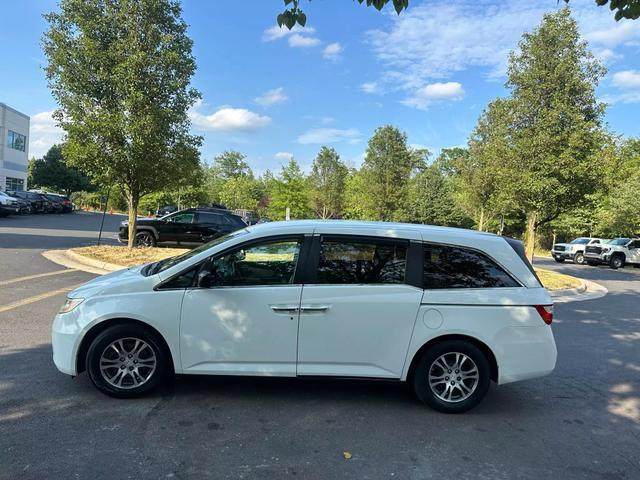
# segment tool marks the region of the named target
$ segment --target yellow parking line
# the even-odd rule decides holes
[[[63,288],[53,291],[47,292],[20,300],[16,302],[0,307],[0,313],[6,312],[38,301],[57,295],[68,292],[78,287],[83,284],[75,285]]]
[[[56,271],[37,274],[27,276],[8,280],[4,281],[0,281],[0,287],[15,283],[16,283],[33,279],[45,277],[67,273],[77,271],[77,269],[66,269],[62,270],[58,270]]]

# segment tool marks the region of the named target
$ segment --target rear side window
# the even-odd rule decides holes
[[[405,276],[407,246],[399,243],[369,243],[365,241],[349,240],[322,240],[316,284],[394,284],[403,283]]]
[[[198,223],[209,224],[220,225],[224,224],[222,215],[213,213],[207,213],[200,212],[198,215]]]
[[[428,244],[424,248],[424,266],[423,273],[424,289],[480,288],[518,287],[519,285],[507,272],[488,257],[482,253],[474,250],[458,247]]]

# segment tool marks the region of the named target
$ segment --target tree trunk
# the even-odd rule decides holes
[[[128,197],[128,248],[132,249],[135,245],[135,238],[137,223],[137,217],[139,201],[139,194],[136,192],[131,192]]]
[[[535,245],[536,224],[537,216],[536,212],[531,212],[527,214],[527,223],[526,238],[525,249],[527,257],[533,265],[533,260]]]
[[[480,216],[478,224],[478,230],[480,231],[484,231],[485,212],[484,207],[481,207],[480,212]]]

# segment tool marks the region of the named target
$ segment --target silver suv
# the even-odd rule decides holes
[[[566,260],[572,260],[575,264],[585,264],[585,259],[584,255],[585,251],[585,247],[593,245],[601,245],[602,240],[598,238],[586,237],[579,237],[568,243],[558,243],[554,244],[551,253],[556,262],[562,263]]]
[[[615,269],[624,267],[628,263],[640,268],[640,239],[620,238],[616,238],[600,245],[587,246],[585,252],[585,259],[586,263],[593,266],[601,264],[606,264]]]

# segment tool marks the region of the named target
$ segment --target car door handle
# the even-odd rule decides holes
[[[284,313],[289,314],[298,313],[300,308],[296,305],[271,305],[270,307],[274,313]]]
[[[300,311],[303,313],[323,313],[329,310],[330,306],[328,305],[305,305],[300,307]]]

